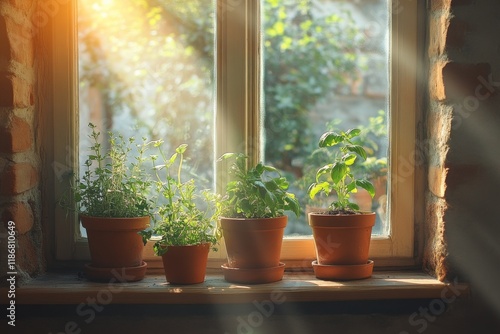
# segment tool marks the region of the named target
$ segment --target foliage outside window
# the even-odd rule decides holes
[[[135,137],[162,138],[168,151],[186,142],[190,148],[186,158],[192,166],[198,188],[204,189],[213,185],[214,107],[215,76],[214,69],[214,32],[216,9],[212,1],[200,0],[172,1],[160,0],[79,0],[80,109],[82,117],[81,125],[92,121],[103,128],[127,134],[130,128],[137,128]],[[342,1],[326,1],[262,0],[264,116],[264,160],[295,180],[290,190],[296,193],[302,206],[322,203],[310,203],[306,191],[300,185],[308,182],[309,172],[316,169],[322,161],[316,161],[316,137],[335,122],[356,122],[355,126],[367,130],[364,147],[373,149],[365,167],[380,167],[379,173],[386,173],[387,133],[381,130],[387,127],[387,117],[376,112],[380,109],[387,110],[387,95],[365,99],[366,113],[377,119],[375,124],[367,117],[339,121],[343,115],[352,115],[356,109],[342,110],[347,104],[346,99],[372,95],[363,93],[370,87],[360,88],[361,83],[371,86],[366,74],[374,70],[373,54],[380,56],[386,31],[384,18],[366,15],[374,4],[346,4]],[[288,234],[310,234],[304,216],[290,221]],[[379,36],[367,35],[367,23],[381,22],[382,32]],[[81,146],[85,147],[85,131],[81,130]],[[310,116],[326,114],[324,122]],[[386,1],[379,0],[377,5],[385,11]],[[382,42],[373,44],[373,38],[379,38]],[[343,103],[332,98],[341,96]]]

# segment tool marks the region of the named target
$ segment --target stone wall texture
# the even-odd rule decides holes
[[[427,139],[433,145],[428,145],[428,186],[426,196],[426,221],[424,267],[442,280],[451,280],[458,277],[470,282],[477,293],[500,309],[500,303],[492,277],[498,275],[499,268],[495,263],[499,253],[498,238],[500,230],[496,209],[500,179],[500,156],[499,152],[500,134],[499,92],[500,86],[500,41],[499,28],[500,2],[491,0],[478,1],[456,0],[431,0],[428,12],[428,23],[429,89],[426,116]]]

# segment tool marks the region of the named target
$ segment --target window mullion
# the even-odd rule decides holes
[[[216,122],[216,158],[227,152],[242,152],[249,156],[250,164],[260,160],[260,128],[261,118],[260,109],[261,105],[260,92],[261,83],[260,56],[260,1],[235,1],[229,2],[222,0],[217,1],[217,36],[216,40],[217,58],[217,99]],[[225,183],[227,166],[222,162],[216,166],[217,178],[217,191],[222,191],[222,187]]]
[[[52,23],[46,27],[47,37],[52,40],[46,45],[52,45],[51,62],[53,85],[47,88],[51,93],[51,98],[44,100],[47,110],[53,110],[54,114],[52,127],[53,131],[53,150],[54,162],[46,166],[54,176],[54,203],[58,202],[63,196],[69,198],[73,197],[70,189],[68,176],[77,171],[78,161],[78,114],[77,110],[78,100],[77,95],[78,89],[77,46],[77,15],[75,2],[69,2],[60,8],[58,14],[54,16]],[[55,237],[55,252],[57,260],[69,260],[74,257],[75,243],[79,237],[76,223],[78,219],[76,212],[69,212],[58,205],[54,205]]]

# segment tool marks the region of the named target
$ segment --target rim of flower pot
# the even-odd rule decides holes
[[[335,215],[323,213],[309,213],[308,218],[308,222],[311,227],[318,228],[329,228],[333,227],[352,228],[371,227],[375,225],[376,213],[372,212],[363,212],[356,214],[341,214]]]
[[[269,218],[242,218],[220,217],[221,228],[224,230],[232,230],[249,229],[249,228],[257,230],[269,230],[285,228],[287,224],[288,218],[287,214],[282,216]]]
[[[149,226],[150,220],[150,216],[134,217],[101,217],[95,216],[79,215],[83,227],[87,229],[100,230],[135,230],[139,231],[143,230]]]

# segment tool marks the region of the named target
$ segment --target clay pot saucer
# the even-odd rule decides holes
[[[85,264],[85,273],[86,277],[90,280],[97,281],[106,281],[115,283],[130,282],[138,281],[143,279],[146,273],[147,263],[143,260],[141,264],[142,265],[131,267],[105,268],[92,266],[91,264]]]
[[[253,284],[257,284],[268,283],[279,281],[282,279],[284,273],[285,265],[284,263],[280,262],[278,266],[274,267],[248,269],[236,268],[229,267],[227,263],[222,265],[221,267],[224,273],[224,277],[226,281],[233,283]]]
[[[318,264],[317,260],[313,260],[312,264],[315,274],[318,279],[327,280],[353,280],[369,278],[372,275],[374,262],[370,259],[366,264],[356,265],[322,265]]]

